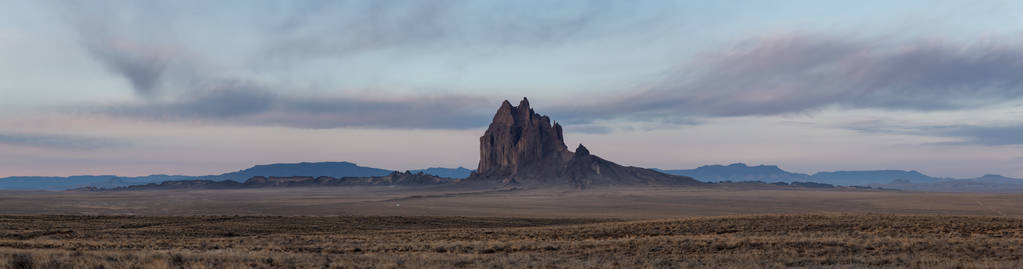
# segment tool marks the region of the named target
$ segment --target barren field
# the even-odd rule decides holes
[[[785,188],[744,188],[740,186],[717,186],[719,187],[570,189],[532,189],[492,190],[384,187],[270,188],[234,190],[192,190],[101,192],[20,192],[14,191],[0,192],[0,215],[153,215],[174,216],[207,215],[333,216],[452,216],[643,219],[758,214],[827,213],[879,213],[890,214],[1023,216],[1023,194],[961,193],[934,193],[864,190],[828,190]]]
[[[265,188],[261,189],[103,192],[0,192],[0,264],[13,268],[370,268],[504,268],[735,267],[825,267],[1010,268],[1023,266],[1023,196],[1016,194],[929,193],[847,189],[829,190],[722,186],[693,188],[523,189],[491,190],[377,187],[355,188]]]
[[[950,217],[861,214],[799,214],[795,215],[763,215],[732,217],[699,217],[659,220],[626,221],[577,219],[470,218],[458,217],[254,217],[8,216],[0,218],[0,263],[13,268],[272,268],[392,268],[533,267],[617,268],[624,267],[668,268],[701,266],[723,268],[827,267],[1006,268],[1023,266],[1023,219],[1002,217]]]

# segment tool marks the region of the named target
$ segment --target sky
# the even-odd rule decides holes
[[[594,154],[625,165],[673,169],[739,162],[774,165],[795,172],[880,169],[916,170],[937,177],[976,177],[991,173],[1023,178],[1023,16],[1023,1],[1000,1],[367,1],[0,1],[0,176],[138,175],[159,174],[206,175],[239,170],[257,164],[312,161],[350,161],[365,166],[399,170],[433,167],[477,167],[479,138],[502,101],[529,98],[532,108],[564,125],[568,147],[583,143]]]

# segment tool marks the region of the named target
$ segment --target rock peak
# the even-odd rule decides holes
[[[700,184],[692,178],[668,175],[647,169],[622,166],[590,154],[589,150],[580,143],[575,152],[570,152],[564,142],[562,126],[558,122],[551,123],[551,118],[536,113],[531,109],[527,98],[523,98],[518,106],[512,106],[507,100],[502,103],[493,121],[480,139],[480,160],[477,170],[468,178],[466,182],[487,182],[503,184],[540,185],[568,185],[583,188],[596,185],[609,186],[617,185],[680,184]]]
[[[590,155],[588,149],[581,144],[579,144],[575,152],[575,156],[585,156]]]
[[[502,124],[509,125],[514,123],[516,115],[515,111],[516,109],[506,100],[505,100],[495,114],[491,125],[498,124]]]
[[[508,101],[503,102],[489,128],[480,139],[481,147],[481,157],[477,172],[481,174],[503,174],[512,175],[518,172],[519,168],[548,159],[563,159],[571,154],[564,143],[560,125],[552,126],[549,117],[538,115],[529,108],[528,100],[524,98],[517,107],[512,107]]]
[[[540,117],[540,115],[536,115],[536,114],[530,107],[528,100],[524,97],[516,108],[517,111],[518,109],[518,115],[523,118],[525,119],[529,119],[530,120],[535,117]],[[545,115],[544,118],[546,118]]]

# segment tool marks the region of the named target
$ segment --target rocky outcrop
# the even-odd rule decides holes
[[[550,167],[545,164],[562,163],[570,159],[571,155],[563,141],[562,127],[558,123],[551,124],[551,120],[546,116],[537,115],[530,107],[528,100],[524,98],[517,106],[512,106],[508,101],[504,101],[494,117],[493,121],[480,140],[480,161],[476,173],[490,177],[508,177],[525,173],[535,173],[552,172]]]
[[[593,155],[583,146],[579,145],[574,153],[568,150],[564,142],[563,131],[560,124],[552,122],[549,117],[537,114],[530,108],[528,100],[524,98],[517,106],[512,106],[510,102],[504,101],[494,117],[493,121],[480,139],[480,162],[477,170],[465,181],[470,182],[495,182],[505,184],[538,185],[565,185],[578,187],[628,185],[663,185],[700,184],[689,177],[668,175],[644,168],[622,166]]]

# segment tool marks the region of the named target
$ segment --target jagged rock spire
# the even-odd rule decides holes
[[[564,142],[562,126],[556,122],[552,125],[549,117],[535,113],[531,107],[527,98],[523,98],[516,107],[508,101],[504,101],[496,113],[493,121],[480,139],[480,160],[478,168],[466,181],[471,182],[499,182],[507,184],[550,185],[567,185],[581,187],[600,185],[673,184],[699,184],[691,178],[663,174],[652,170],[633,167],[624,167],[590,154],[589,150],[581,144],[577,148],[575,153],[570,152]]]
[[[481,147],[481,156],[477,172],[492,174],[515,174],[520,167],[534,163],[546,158],[561,158],[569,153],[563,141],[563,136],[560,125],[551,125],[550,120],[547,116],[537,115],[529,106],[528,99],[524,98],[517,106],[511,106],[507,100],[502,103],[488,129],[480,139]]]

